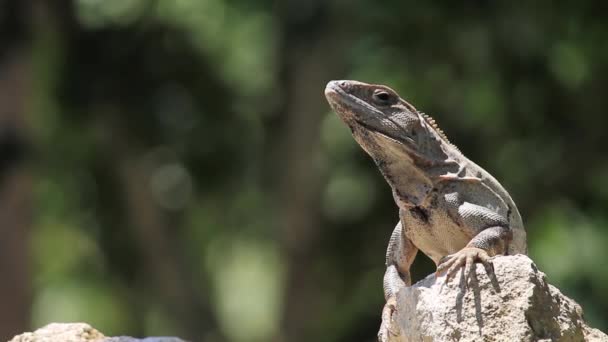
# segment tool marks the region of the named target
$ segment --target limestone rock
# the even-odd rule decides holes
[[[186,342],[178,338],[172,337],[151,337],[140,339],[125,336],[117,337],[107,337],[86,323],[52,323],[33,332],[28,332],[14,337],[10,342]]]
[[[409,288],[402,290],[398,293],[396,310],[389,328],[392,333],[387,335],[390,342],[419,341],[461,341],[608,341],[608,336],[600,331],[589,327],[584,321],[582,308],[575,302],[561,293],[558,289],[548,283],[546,277],[526,255],[500,256],[493,259],[495,272],[495,277],[489,277],[481,264],[477,264],[476,274],[466,285],[461,270],[446,285],[445,276],[436,277],[431,275]]]

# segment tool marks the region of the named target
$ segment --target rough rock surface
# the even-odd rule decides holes
[[[107,337],[86,323],[52,323],[33,332],[24,333],[13,338],[10,342],[186,342],[178,338],[172,337],[152,337],[141,339],[123,336],[119,337]]]
[[[571,299],[565,296],[555,287],[549,284],[544,273],[540,272],[532,261],[524,255],[502,256],[494,258],[495,277],[488,277],[483,265],[477,264],[476,276],[471,277],[467,285],[460,270],[446,285],[445,276],[436,277],[431,275],[411,287],[400,291],[397,298],[397,306],[390,329],[389,341],[522,341],[608,341],[608,336],[600,331],[589,327],[583,319],[582,308]]]

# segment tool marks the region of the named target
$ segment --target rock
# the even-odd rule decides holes
[[[52,323],[33,332],[28,332],[14,337],[10,342],[186,342],[176,337],[151,337],[140,339],[125,336],[117,337],[107,337],[86,323]]]
[[[495,277],[489,277],[481,264],[477,264],[476,274],[466,286],[461,270],[446,284],[444,275],[437,278],[432,274],[409,288],[405,288],[398,293],[396,309],[389,327],[392,334],[386,334],[390,342],[403,341],[461,341],[608,341],[608,336],[600,331],[589,327],[584,321],[582,308],[574,301],[564,295],[555,287],[547,283],[546,277],[526,255],[500,256],[493,259]]]

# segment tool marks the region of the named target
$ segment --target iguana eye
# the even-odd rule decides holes
[[[376,89],[372,95],[373,101],[380,105],[386,105],[390,102],[392,97],[390,93],[386,91],[381,89]]]

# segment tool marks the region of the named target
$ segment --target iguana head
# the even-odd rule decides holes
[[[356,81],[341,81],[330,81],[325,88],[325,95],[332,108],[350,128],[355,139],[377,163],[384,163],[389,162],[393,159],[408,159],[416,163],[427,164],[444,161],[447,157],[445,149],[451,145],[443,133],[436,125],[433,119],[417,111],[415,107],[403,99],[394,91],[387,86],[368,84]]]

